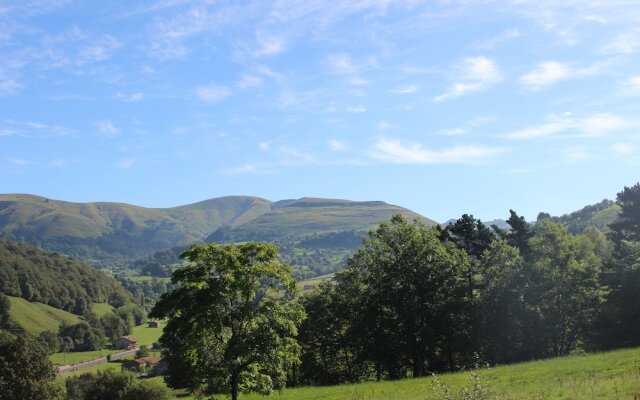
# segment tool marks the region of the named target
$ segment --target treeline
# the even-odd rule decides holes
[[[313,294],[302,299],[307,315],[299,331],[298,342],[302,348],[300,364],[289,374],[293,384],[325,385],[376,379],[395,379],[421,376],[434,372],[457,370],[472,365],[477,355],[491,364],[502,364],[640,344],[640,188],[639,184],[618,193],[617,201],[622,211],[607,236],[593,229],[587,235],[573,235],[561,224],[545,219],[533,226],[512,211],[508,222],[510,230],[492,229],[467,214],[446,228],[428,228],[418,221],[409,222],[398,216],[368,234],[362,245],[349,260],[345,270],[336,274],[335,283],[323,283]]]
[[[0,292],[4,293],[9,296],[21,297],[31,302],[40,302],[81,316],[89,309],[92,303],[102,303],[106,302],[116,307],[121,306],[131,301],[131,297],[115,280],[83,263],[61,254],[47,252],[31,245],[0,239]]]

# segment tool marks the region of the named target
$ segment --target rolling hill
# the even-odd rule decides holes
[[[74,203],[49,199],[37,196],[20,194],[0,194],[0,236],[34,244],[45,249],[60,252],[87,260],[102,261],[113,261],[145,256],[159,250],[200,240],[221,226],[235,226],[251,220],[271,210],[271,202],[260,198],[243,196],[222,197],[179,207],[161,209],[147,208],[119,203]]]
[[[307,271],[298,277],[308,277],[333,272],[359,243],[368,230],[398,213],[409,219],[417,218],[432,226],[435,222],[407,209],[378,201],[359,202],[346,200],[311,198],[273,202],[256,197],[240,196],[221,197],[183,206],[162,209],[142,207],[119,203],[74,203],[21,194],[0,194],[0,236],[37,245],[45,249],[59,252],[87,260],[99,265],[148,257],[160,251],[183,246],[199,241],[238,242],[254,240],[278,243],[286,259],[296,266],[295,270]]]

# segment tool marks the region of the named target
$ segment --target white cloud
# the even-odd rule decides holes
[[[26,160],[23,159],[11,158],[10,157],[9,162],[13,165],[20,166],[24,166],[30,164],[30,162]]]
[[[128,169],[132,167],[135,164],[136,160],[135,158],[128,158],[120,160],[116,163],[116,167],[123,169]]]
[[[369,83],[370,82],[361,77],[356,76],[354,77],[353,77],[348,80],[348,84],[354,86],[358,86],[365,85]]]
[[[612,38],[612,40],[603,47],[602,51],[606,54],[632,54],[640,51],[640,29],[635,29],[628,32],[621,33]]]
[[[266,151],[269,150],[271,145],[270,142],[266,141],[262,141],[264,142],[260,142],[258,146],[259,146],[260,150]]]
[[[493,37],[487,39],[478,43],[475,47],[482,50],[489,50],[493,49],[503,43],[521,36],[520,30],[514,28],[512,29],[508,29]]]
[[[553,61],[539,63],[536,69],[524,75],[520,78],[520,82],[524,85],[534,90],[543,88],[565,79],[569,78],[572,74],[571,68],[565,64]]]
[[[109,136],[113,136],[118,134],[120,133],[120,129],[114,126],[112,122],[107,120],[103,121],[94,122],[98,130],[101,134]]]
[[[222,174],[228,175],[249,174],[260,174],[269,172],[263,166],[259,166],[251,163],[247,163],[242,165],[225,169]]]
[[[637,151],[637,147],[629,143],[616,143],[612,145],[612,148],[613,152],[619,155],[628,155],[633,153]]]
[[[396,88],[390,90],[391,93],[400,94],[408,94],[417,92],[419,88],[418,87],[417,85],[411,85],[409,86]]]
[[[242,89],[246,89],[247,88],[260,86],[263,82],[263,78],[259,76],[247,74],[243,74],[237,83],[237,86]]]
[[[569,79],[595,75],[599,73],[609,65],[609,62],[596,63],[586,68],[573,68],[567,64],[554,61],[547,61],[538,64],[535,69],[520,77],[521,84],[531,90],[540,90],[550,86],[558,82]]]
[[[327,57],[327,61],[332,70],[337,73],[342,74],[355,74],[359,72],[360,68],[354,64],[349,54],[334,54]]]
[[[464,135],[467,133],[466,129],[458,127],[455,128],[447,129],[442,130],[441,133],[446,136],[459,136]]]
[[[631,122],[619,116],[608,113],[599,113],[584,117],[576,118],[572,118],[570,114],[567,116],[562,116],[552,115],[548,118],[549,122],[543,124],[522,129],[506,135],[507,138],[516,139],[530,139],[555,136],[556,137],[590,137],[603,136],[611,133],[615,131],[625,129],[632,126]]]
[[[367,111],[367,109],[365,106],[359,105],[355,105],[357,106],[350,106],[346,108],[347,111],[351,113],[363,113]]]
[[[470,145],[461,145],[437,151],[423,149],[420,144],[414,144],[406,145],[398,140],[381,138],[375,142],[374,149],[368,153],[372,158],[387,162],[399,164],[477,164],[504,152],[506,149],[493,147]]]
[[[204,86],[200,86],[196,88],[196,93],[199,98],[204,101],[211,102],[215,102],[220,101],[232,94],[230,90],[225,86],[218,85],[214,83],[209,84]]]
[[[452,84],[444,93],[434,98],[434,101],[439,102],[449,99],[466,95],[480,91],[498,82],[502,79],[501,73],[495,63],[487,57],[470,57],[465,59],[456,67],[456,75]]]
[[[388,129],[392,127],[392,124],[391,124],[386,121],[381,121],[376,124],[376,128],[380,130],[384,130]]]
[[[24,86],[13,79],[5,78],[2,74],[0,70],[0,96],[7,95],[11,95],[15,94],[23,88]]]
[[[630,78],[623,83],[623,90],[625,94],[634,95],[640,95],[640,75],[636,76],[634,76]]]
[[[257,34],[257,40],[259,47],[252,52],[253,57],[259,58],[260,57],[274,56],[283,52],[286,50],[287,46],[286,40],[282,37],[265,35],[263,34]]]
[[[119,49],[122,45],[116,38],[110,35],[105,35],[88,46],[80,50],[78,57],[78,62],[100,62],[109,59],[115,51]]]
[[[331,139],[327,141],[327,143],[328,147],[333,151],[337,152],[346,150],[348,145],[344,142],[336,139]]]
[[[116,98],[129,102],[138,102],[143,101],[144,97],[143,93],[139,92],[135,92],[128,95],[121,92],[116,93]]]

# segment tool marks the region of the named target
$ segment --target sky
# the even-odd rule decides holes
[[[378,0],[202,1],[180,0],[122,1],[62,0],[0,0],[0,193],[29,193],[67,201],[117,201],[149,207],[170,207],[228,195],[252,195],[274,200],[307,197],[379,200],[405,207],[441,222],[468,213],[484,220],[508,217],[510,208],[533,221],[541,210],[557,216],[614,196],[640,178],[640,0]]]

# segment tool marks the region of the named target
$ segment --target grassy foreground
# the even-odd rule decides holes
[[[480,371],[481,380],[502,398],[515,400],[580,399],[640,399],[640,348],[627,350],[622,350],[585,356],[575,356],[517,364]],[[327,387],[314,387],[285,390],[281,393],[275,393],[268,398],[276,400],[397,400],[423,400],[436,399],[433,377],[390,382],[368,383]],[[456,391],[468,384],[469,373],[454,373],[439,376],[438,380]],[[241,396],[242,399],[266,399],[258,395]]]

